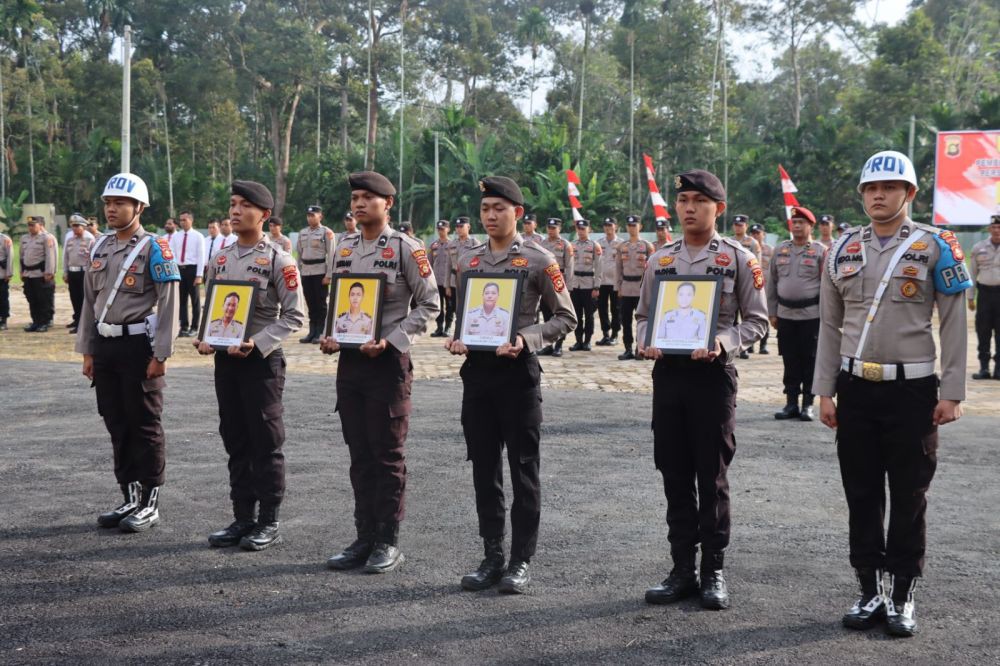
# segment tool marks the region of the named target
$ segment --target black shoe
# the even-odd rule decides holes
[[[65,325],[65,328],[69,329],[70,328],[75,328],[77,324],[76,322],[70,322],[69,324]]]
[[[121,487],[124,497],[124,503],[112,510],[99,515],[97,520],[99,525],[106,528],[118,527],[122,520],[130,515],[139,508],[141,500],[141,485],[137,482],[133,482]]]
[[[754,349],[752,346],[748,348],[744,351],[748,354],[755,354]]]
[[[759,354],[765,355],[769,355],[769,351],[766,346],[761,346],[759,350]]]
[[[0,331],[5,330],[7,330],[8,326],[7,325],[7,319],[5,318],[0,318]]]
[[[879,569],[864,568],[855,570],[861,589],[861,594],[850,610],[842,618],[842,625],[848,628],[860,630],[870,629],[886,617],[886,607],[883,583],[883,572]]]
[[[521,594],[525,592],[530,581],[529,565],[528,562],[517,560],[512,560],[509,564],[500,581],[498,587],[498,591],[505,594]]]
[[[398,546],[398,523],[383,523],[376,526],[374,547],[365,564],[364,573],[387,573],[396,569],[405,562],[405,558]]]
[[[589,352],[593,350],[590,343],[588,342],[584,342],[580,350]]]
[[[693,565],[689,566],[675,566],[666,579],[660,584],[645,590],[645,602],[651,604],[669,604],[689,597],[698,594],[700,585],[698,576]]]
[[[707,571],[702,571],[700,590],[700,600],[703,608],[714,610],[722,610],[730,607],[730,599],[726,583],[723,574],[722,569]]]
[[[317,330],[317,326],[313,323],[310,323],[309,327],[309,331],[307,335],[299,339],[299,343],[308,344],[312,343],[316,340],[318,340],[319,335]]]
[[[194,333],[191,329],[183,329],[179,332],[178,337],[183,338],[188,338],[193,337]]]
[[[618,338],[616,333],[614,334],[613,334],[609,341],[609,346],[613,346],[618,344]]]
[[[918,630],[917,623],[915,619],[915,604],[913,595],[916,585],[917,578],[906,578],[892,575],[891,580],[891,589],[889,598],[886,602],[886,630],[889,635],[899,637],[912,637]]]
[[[68,333],[73,335],[77,334],[78,330],[78,328],[77,327],[73,327],[69,329]]]
[[[739,354],[739,358],[742,359],[747,359],[749,358],[749,354],[746,350],[742,350]]]
[[[602,338],[595,343],[594,342],[595,346],[609,346],[613,344],[606,333]]]
[[[142,485],[140,505],[134,512],[122,519],[119,525],[119,529],[124,532],[132,532],[136,533],[146,531],[158,524],[160,520],[158,509],[158,495],[159,487],[155,486],[149,487]]]
[[[623,361],[626,360],[632,360],[636,358],[631,349],[632,348],[627,348],[622,354],[618,355],[617,359]]]
[[[234,522],[224,529],[211,533],[208,537],[209,544],[214,547],[230,547],[238,545],[242,539],[253,531],[256,525],[254,517],[255,500],[233,500],[233,506]]]
[[[584,344],[581,342],[577,342],[570,347],[569,346],[569,351],[573,352],[578,351],[580,351],[584,349]]]
[[[972,375],[972,379],[977,380],[981,380],[990,379],[991,375],[988,367],[983,367],[977,372]]]
[[[257,521],[252,531],[241,539],[239,543],[241,549],[248,551],[260,551],[274,545],[282,543],[283,539],[279,531],[279,523],[278,516],[279,504],[261,502]]]
[[[774,418],[777,420],[785,420],[799,418],[801,417],[801,412],[798,405],[797,395],[794,400],[790,400],[781,411],[774,413]]]
[[[462,577],[461,582],[462,589],[470,591],[479,591],[487,589],[498,583],[504,574],[505,558],[503,551],[503,537],[492,539],[484,539],[484,551],[485,557],[476,570]]]
[[[552,346],[549,345],[544,347],[538,352],[537,356],[546,356],[553,355],[554,350]]]
[[[560,357],[564,354],[562,350],[561,345],[556,345],[553,349],[551,353],[552,357]]]
[[[810,404],[803,407],[799,416],[799,419],[804,422],[809,422],[814,421],[815,417],[813,405]]]
[[[327,561],[327,567],[336,570],[348,570],[357,568],[365,564],[372,552],[374,544],[375,534],[374,525],[364,521],[356,521],[357,531],[357,539],[340,553],[331,557]]]
[[[35,332],[39,328],[39,324],[32,323],[22,328],[26,332]]]

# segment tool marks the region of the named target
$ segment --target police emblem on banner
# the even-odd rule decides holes
[[[958,157],[961,153],[961,136],[954,135],[945,137],[945,156],[952,158]]]

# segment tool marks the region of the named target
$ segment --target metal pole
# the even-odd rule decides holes
[[[634,48],[635,36],[634,31],[630,30],[629,34],[630,48],[630,126],[629,133],[630,137],[629,168],[629,209],[634,209],[634,180],[637,176],[637,167],[635,159],[634,138],[634,60]]]
[[[30,67],[26,67],[27,95],[28,142],[29,146],[30,187],[32,204],[36,204],[35,191],[35,177],[33,139],[33,129],[32,131],[33,120],[30,72]]]
[[[911,114],[909,126],[908,155],[911,163],[913,163],[914,156],[915,134],[915,115]],[[913,205],[912,201],[908,206],[908,215],[912,215]]]
[[[121,172],[126,173],[130,172],[130,87],[131,65],[131,27],[127,24],[124,28],[122,48],[123,76],[122,85],[121,145]]]
[[[404,39],[405,17],[407,6],[406,0],[401,3],[400,12],[400,98],[399,121],[399,175],[398,196],[400,216],[403,217],[403,177],[404,155],[404,117],[406,96],[405,95],[405,82]]]
[[[728,71],[725,40],[724,34],[725,24],[725,16],[721,19],[720,34],[721,38],[722,74],[723,128],[724,155],[723,176],[723,182],[724,188],[728,193],[729,159],[729,143],[728,114]],[[728,212],[724,218],[724,227],[728,225]]]
[[[318,159],[321,154],[321,86],[319,82],[317,84],[317,116],[316,139],[316,155]]]
[[[586,62],[589,44],[589,14],[585,14],[585,38],[580,83],[580,97],[578,121],[577,151],[578,165],[582,165],[582,148],[583,115],[586,68]]]
[[[364,164],[366,169],[369,168],[370,140],[371,118],[371,97],[372,75],[372,58],[373,36],[373,7],[372,0],[369,0],[368,38],[367,61],[367,83],[368,87],[367,96],[366,126],[365,137],[365,149]]]
[[[171,152],[169,133],[169,121],[165,100],[163,106],[164,125],[165,129],[166,152],[168,175],[169,215],[174,218],[175,215],[174,197],[173,186]]]
[[[6,155],[5,124],[4,113],[3,74],[3,55],[0,53],[0,199],[6,198],[6,182],[7,178],[6,167],[7,160]]]
[[[439,176],[439,132],[434,132],[434,200],[435,222],[440,219],[440,199]]]

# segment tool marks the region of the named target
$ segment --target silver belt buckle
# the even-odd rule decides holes
[[[99,333],[103,337],[117,337],[121,334],[115,335],[115,326],[103,322],[96,325]]]
[[[862,378],[869,381],[880,382],[884,380],[884,367],[882,364],[870,362],[862,362]]]

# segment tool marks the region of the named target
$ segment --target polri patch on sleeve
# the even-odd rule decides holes
[[[549,277],[556,292],[561,294],[565,289],[565,281],[561,271],[557,263],[553,263],[546,268],[545,272]]]
[[[297,269],[295,265],[289,265],[282,268],[282,274],[285,285],[288,290],[296,290],[299,283]]]
[[[763,272],[762,268],[758,265],[752,267],[752,273],[753,281],[755,289],[759,290],[763,288],[764,284],[764,279]]]
[[[412,256],[417,263],[420,277],[427,279],[432,274],[432,270],[426,255],[426,251],[422,248],[418,248],[412,252]]]

